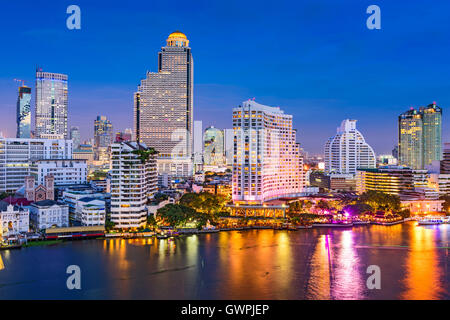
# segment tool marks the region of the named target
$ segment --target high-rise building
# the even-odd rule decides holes
[[[115,228],[138,228],[145,225],[147,217],[147,213],[146,204],[148,199],[152,198],[157,189],[156,155],[153,149],[149,148],[144,144],[133,142],[123,142],[121,143],[112,143],[111,148],[111,219],[115,224]]]
[[[30,175],[31,162],[42,159],[72,159],[72,140],[29,139],[15,138],[0,138],[0,192],[14,192],[24,185],[25,177]]]
[[[287,115],[277,107],[271,107],[259,104],[254,101],[244,101],[240,107],[233,108],[234,148],[234,158],[232,178],[232,198],[234,203],[260,204],[266,201],[283,197],[300,195],[304,188],[303,175],[303,162],[299,152],[299,146],[296,142],[296,131],[292,127],[292,115]]]
[[[175,176],[192,176],[193,94],[193,61],[188,38],[182,33],[177,31],[169,35],[166,46],[159,51],[158,68],[158,73],[147,72],[146,78],[142,80],[134,97],[134,132],[136,140],[154,148],[158,151],[158,174],[166,173]]]
[[[31,105],[30,107],[31,99],[31,88],[22,85],[19,89],[19,93],[17,103],[17,109],[16,113],[17,117],[17,131],[16,138],[31,138]]]
[[[233,129],[224,129],[224,146],[225,158],[225,162],[227,166],[232,166],[233,162],[234,139],[234,133]]]
[[[75,126],[72,126],[70,130],[70,138],[73,142],[73,148],[74,150],[78,149],[80,145],[80,140],[81,142],[79,127]]]
[[[128,128],[126,128],[124,132],[117,132],[116,135],[115,142],[127,142],[132,141],[132,129]]]
[[[337,134],[326,141],[325,150],[325,174],[338,174],[355,175],[358,168],[376,168],[376,158],[375,153],[369,144],[367,144],[363,136],[356,128],[356,120],[351,120],[347,119],[342,121],[341,126],[337,128]]]
[[[442,110],[435,102],[426,107],[422,107],[417,110],[413,108],[401,114],[398,119],[399,134],[398,135],[399,164],[416,169],[423,169],[434,161],[441,160],[442,147],[441,144]]]
[[[204,150],[203,157],[205,166],[224,167],[224,135],[222,130],[215,128],[212,126],[206,129],[204,133]]]
[[[113,141],[113,128],[111,123],[106,116],[98,116],[94,122],[94,148],[95,160],[103,161],[104,162],[108,162],[110,153],[109,150],[110,146]]]
[[[450,174],[450,143],[445,143],[444,146],[443,154],[443,158],[440,164],[440,170],[442,174]]]
[[[68,137],[67,119],[68,115],[68,76],[63,74],[44,72],[41,69],[36,72],[36,91],[35,134],[35,138],[52,139],[67,139]]]
[[[195,169],[195,171],[197,171],[202,168],[203,162],[203,130],[202,121],[194,121],[193,138],[193,157]]]

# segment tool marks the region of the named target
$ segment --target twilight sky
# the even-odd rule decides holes
[[[84,140],[93,136],[93,121],[100,114],[110,118],[116,131],[132,126],[133,94],[147,70],[157,71],[157,54],[169,34],[177,29],[184,32],[190,41],[194,59],[194,119],[203,121],[204,126],[231,127],[231,108],[240,104],[244,100],[255,97],[257,102],[281,108],[294,116],[294,127],[298,129],[297,139],[309,153],[322,153],[325,140],[334,134],[341,121],[346,118],[358,119],[357,127],[377,153],[390,153],[397,140],[397,115],[411,107],[419,107],[436,101],[443,109],[443,141],[450,142],[450,125],[447,111],[450,104],[450,2],[446,0],[421,1],[351,0],[278,0],[274,1],[232,0],[158,0],[113,1],[95,0],[38,0],[2,1],[0,11],[0,130],[6,136],[14,136],[17,87],[14,78],[23,79],[32,87],[34,112],[34,78],[37,64],[46,71],[69,74],[69,125],[79,125]],[[66,25],[66,7],[76,3],[81,9],[81,30],[67,30]],[[366,26],[366,8],[373,3],[381,7],[381,30],[369,30]]]

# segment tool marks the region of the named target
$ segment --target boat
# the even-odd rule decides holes
[[[157,234],[156,237],[158,239],[166,239],[170,237],[166,234]]]
[[[313,227],[312,225],[300,225],[302,226],[297,226],[297,229],[309,229]]]
[[[340,228],[353,227],[353,223],[336,222],[334,223],[313,223],[312,226],[315,227],[323,227],[336,228]]]
[[[439,225],[444,223],[442,219],[423,219],[418,221],[418,225]]]
[[[370,223],[370,221],[353,221],[353,224],[354,226],[359,225],[369,225]]]

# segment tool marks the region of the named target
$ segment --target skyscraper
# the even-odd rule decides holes
[[[36,73],[36,102],[35,125],[35,134],[36,138],[53,139],[67,139],[68,137],[67,119],[68,113],[68,76],[63,74],[44,72],[40,69]]]
[[[165,173],[175,176],[192,176],[192,152],[193,110],[193,63],[189,41],[183,33],[177,31],[169,35],[166,46],[161,49],[158,60],[158,73],[147,72],[146,78],[142,80],[134,97],[134,131],[136,140],[154,148],[159,152],[158,159],[158,173]]]
[[[259,104],[250,100],[242,103],[241,107],[233,108],[234,147],[234,158],[232,178],[232,198],[234,203],[260,204],[272,199],[283,197],[300,195],[303,190],[303,165],[299,150],[299,146],[296,142],[296,132],[292,127],[292,115],[287,115],[277,107],[271,107]]]
[[[325,173],[330,174],[355,175],[358,168],[376,168],[376,158],[375,153],[371,147],[365,141],[364,137],[356,128],[356,120],[347,119],[342,121],[341,126],[337,128],[337,133],[334,137],[329,138],[325,145]]]
[[[195,171],[199,170],[203,164],[203,136],[202,121],[194,121],[193,134],[193,158],[195,169]]]
[[[70,138],[73,142],[73,148],[74,150],[79,148],[80,144],[80,136],[79,127],[77,126],[72,126],[70,130]]]
[[[105,162],[109,161],[109,148],[113,140],[113,128],[111,123],[106,116],[98,116],[94,122],[94,148],[95,160],[103,161]]]
[[[206,129],[204,133],[204,166],[211,166],[220,167],[224,166],[224,134],[222,130],[215,128],[212,126]]]
[[[16,113],[17,117],[17,131],[16,138],[31,138],[31,108],[30,104],[31,100],[31,88],[22,85],[19,89],[19,93],[17,103],[17,109]]]
[[[401,114],[398,119],[398,123],[399,131],[398,136],[399,164],[405,166],[415,169],[423,169],[435,160],[440,161],[442,151],[441,140],[442,109],[434,103],[426,107],[422,107],[417,110],[413,108]]]

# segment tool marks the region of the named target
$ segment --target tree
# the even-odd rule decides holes
[[[441,200],[444,200],[443,207],[443,209],[446,213],[446,215],[450,215],[450,195],[445,195],[440,197]]]
[[[169,204],[157,210],[157,217],[162,223],[174,228],[177,227],[184,227],[188,223],[194,223],[198,229],[204,226],[210,218],[208,214],[199,213],[192,208],[179,204]]]
[[[157,222],[153,214],[147,217],[147,227],[152,229],[153,231],[157,225]]]
[[[364,214],[368,212],[372,212],[373,210],[373,208],[369,205],[365,203],[359,203],[351,205],[346,205],[343,209],[343,211],[353,216],[358,215]]]
[[[399,196],[371,190],[360,195],[359,202],[364,203],[369,205],[376,210],[391,211],[400,211],[400,200]]]
[[[110,220],[106,220],[105,223],[105,229],[108,231],[112,230],[113,228],[114,230],[115,224],[114,222]]]

